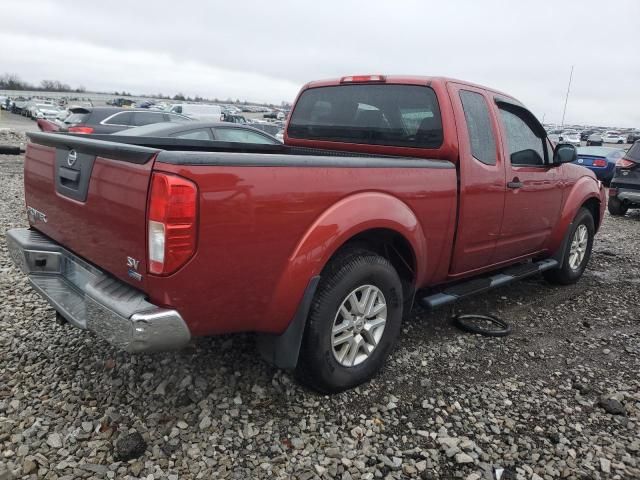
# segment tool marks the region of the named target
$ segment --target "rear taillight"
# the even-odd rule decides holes
[[[68,128],[68,132],[72,133],[89,134],[93,133],[94,129],[92,127],[82,126],[72,126]]]
[[[609,189],[608,193],[610,197],[614,197],[618,195],[618,189],[616,188],[609,188]]]
[[[636,165],[635,162],[628,160],[624,158],[621,158],[617,160],[616,165],[617,167],[625,169],[628,169]]]
[[[195,252],[196,245],[197,207],[197,188],[194,183],[184,178],[174,175],[155,172],[152,176],[148,210],[148,270],[150,274],[165,275],[173,273],[185,264]]]
[[[346,76],[341,78],[340,83],[374,83],[376,82],[381,83],[386,81],[386,77],[382,75],[356,75],[352,76]]]
[[[607,164],[606,160],[601,159],[597,159],[593,161],[592,164],[595,167],[606,167],[607,165]]]

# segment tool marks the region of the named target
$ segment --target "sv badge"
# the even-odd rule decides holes
[[[137,271],[139,266],[139,260],[137,260],[132,257],[127,257],[128,276],[138,281],[142,281],[142,275]]]

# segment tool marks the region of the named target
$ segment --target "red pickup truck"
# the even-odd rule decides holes
[[[32,133],[24,162],[25,199],[30,228],[8,231],[9,250],[36,290],[52,304],[61,318],[130,352],[155,351],[184,346],[192,337],[235,332],[257,332],[260,352],[277,366],[293,369],[306,384],[325,392],[342,391],[369,379],[381,366],[397,340],[402,319],[416,301],[433,308],[541,271],[551,283],[575,283],[584,271],[605,207],[605,190],[589,170],[571,164],[577,154],[573,145],[552,145],[539,122],[521,103],[504,93],[453,79],[372,75],[308,83],[302,88],[285,129],[285,145],[253,145],[192,139]]]

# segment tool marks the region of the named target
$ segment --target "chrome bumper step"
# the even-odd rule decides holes
[[[176,310],[162,308],[148,302],[144,294],[95,267],[35,230],[22,228],[9,230],[7,234],[7,243],[10,255],[15,263],[28,277],[33,288],[44,298],[71,324],[77,328],[90,330],[117,347],[130,352],[160,351],[179,348],[189,342],[191,336],[187,325]]]

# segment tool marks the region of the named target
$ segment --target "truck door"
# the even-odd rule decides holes
[[[502,223],[505,191],[505,167],[498,141],[499,126],[495,111],[490,107],[492,99],[484,90],[461,84],[449,83],[448,88],[457,127],[459,147],[459,198],[457,232],[450,270],[451,276],[479,269],[490,265],[498,240]]]
[[[502,136],[502,146],[506,159],[506,186],[504,215],[493,263],[508,261],[544,250],[551,231],[559,218],[562,202],[562,189],[558,185],[561,178],[561,169],[551,165],[553,154],[546,140],[546,133],[533,114],[520,105],[498,98],[496,102]]]

